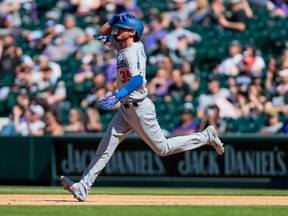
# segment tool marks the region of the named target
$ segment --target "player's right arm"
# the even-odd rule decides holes
[[[93,34],[93,37],[100,41],[102,44],[109,48],[113,48],[114,47],[111,42],[111,41],[113,37],[112,32],[112,26],[109,25],[107,21],[99,30],[97,33]]]
[[[98,32],[93,35],[93,37],[97,39],[106,46],[106,47],[111,48],[117,49],[117,44],[114,38],[114,35],[112,34],[113,26],[118,20],[119,19],[117,14],[116,14],[108,21],[102,25]]]
[[[112,26],[109,25],[107,21],[104,25],[103,23],[103,26],[99,29],[98,34],[101,35],[107,35],[112,33]]]

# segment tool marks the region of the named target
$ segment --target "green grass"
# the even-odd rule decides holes
[[[235,189],[217,188],[176,188],[168,187],[170,188],[162,187],[164,188],[146,187],[137,187],[139,188],[131,187],[101,187],[93,186],[90,194],[104,194],[127,195],[181,195],[226,195],[249,196],[288,196],[288,190],[256,189],[243,189],[239,188]],[[0,186],[0,194],[67,194],[66,190],[65,192],[61,186],[55,187],[47,187],[31,186],[27,187],[21,186]]]
[[[5,206],[0,206],[0,215],[7,216],[40,216],[38,215],[45,216],[56,216],[60,215],[75,216],[141,216],[189,216],[193,215],[198,216],[218,216],[253,216],[275,216],[273,215],[282,216],[287,216],[288,207],[277,207],[257,206],[253,207],[239,206],[225,206],[223,207],[217,206],[151,206],[147,207],[143,206],[56,206],[15,206],[11,207]]]
[[[280,206],[197,206],[114,206],[72,206],[0,206],[0,215],[7,216],[56,216],[60,215],[77,216],[138,216],[188,216],[218,216],[270,216],[278,215],[277,216],[288,215],[288,207]],[[288,190],[275,190],[245,189],[199,188],[155,188],[151,187],[147,188],[113,187],[100,187],[94,186],[90,194],[112,194],[135,195],[143,194],[144,195],[229,195],[248,196],[252,195],[263,196],[288,196]],[[0,186],[0,194],[67,194],[61,186],[55,187],[41,187],[31,186],[27,187],[19,186]]]

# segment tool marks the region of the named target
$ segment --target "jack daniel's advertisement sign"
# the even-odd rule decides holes
[[[213,147],[207,146],[198,149],[163,157],[159,156],[155,153],[141,140],[137,138],[126,138],[118,147],[102,172],[99,176],[131,176],[176,177],[248,177],[256,178],[260,177],[287,178],[288,164],[288,156],[287,139],[279,139],[275,140],[266,138],[250,139],[246,138],[222,139],[225,144],[225,153],[221,156],[217,155]],[[68,139],[54,140],[54,145],[56,160],[56,169],[57,175],[81,176],[87,166],[94,156],[100,141],[99,138],[91,140],[74,139],[67,137]]]

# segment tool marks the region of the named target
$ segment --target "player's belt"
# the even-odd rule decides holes
[[[138,107],[140,102],[141,102],[146,98],[143,98],[143,99],[135,101],[128,102],[124,103],[122,103],[122,106],[126,109],[131,108],[129,107],[134,107],[134,108]]]
[[[131,106],[136,107],[140,106],[139,105],[137,102],[131,102],[129,103],[124,103],[122,104],[125,109],[127,109],[131,107]]]

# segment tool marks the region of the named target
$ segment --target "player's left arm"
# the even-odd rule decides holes
[[[111,110],[113,106],[135,90],[141,85],[143,84],[143,76],[139,75],[135,75],[137,76],[133,76],[128,82],[120,91],[115,93],[115,94],[104,98],[98,101],[98,105],[99,105],[101,109],[106,110]]]
[[[130,57],[129,55],[126,60],[129,66],[129,70],[128,72],[131,77],[131,78],[123,88],[118,92],[111,96],[109,96],[103,99],[98,101],[98,103],[101,109],[108,110],[112,109],[112,108],[117,102],[122,100],[122,99],[130,94],[142,85],[144,84],[144,78],[143,76],[145,68],[145,58],[146,58],[141,51],[137,51],[137,53],[131,53]]]
[[[144,83],[143,76],[139,75],[135,75],[137,76],[133,76],[128,82],[120,91],[115,93],[116,98],[120,101],[122,99],[131,93]]]

